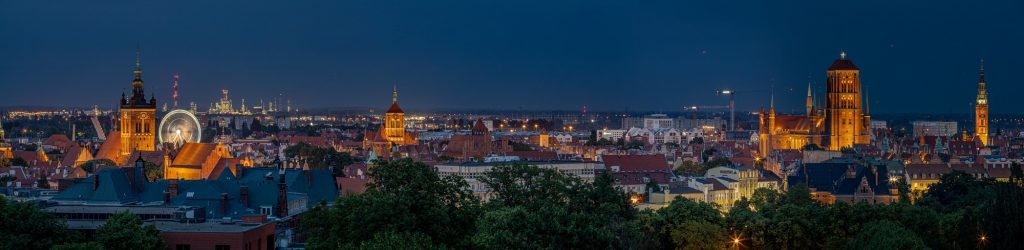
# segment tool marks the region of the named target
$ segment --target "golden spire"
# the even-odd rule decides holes
[[[977,104],[987,104],[987,97],[986,84],[984,76],[984,59],[982,58],[981,60],[979,81],[978,86]]]
[[[869,92],[865,87],[865,115],[869,115],[870,113],[870,105],[869,96]]]

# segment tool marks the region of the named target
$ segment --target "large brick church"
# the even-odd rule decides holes
[[[809,84],[806,105],[806,114],[779,115],[775,113],[774,100],[766,113],[762,107],[759,117],[759,153],[763,156],[776,149],[800,149],[809,144],[815,144],[829,150],[838,150],[858,144],[870,144],[870,120],[863,97],[859,70],[851,60],[847,59],[845,52],[827,69],[827,82],[824,109],[817,104]]]

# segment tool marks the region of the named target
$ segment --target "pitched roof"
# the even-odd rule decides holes
[[[48,145],[53,146],[60,150],[64,150],[70,147],[74,144],[66,135],[62,134],[56,134],[52,135],[43,142],[43,145]]]
[[[146,204],[175,207],[184,206],[206,207],[207,218],[216,218],[228,216],[234,218],[259,212],[260,206],[276,206],[280,193],[278,184],[282,177],[287,187],[287,200],[305,199],[309,208],[321,202],[334,202],[338,193],[336,182],[329,170],[316,170],[306,171],[294,169],[285,170],[282,176],[279,168],[246,168],[241,177],[236,178],[229,172],[222,173],[218,180],[188,180],[174,181],[179,187],[170,202],[164,203],[164,192],[168,191],[169,181],[165,180],[144,183],[141,191],[131,188],[131,180],[128,176],[128,171],[132,168],[111,168],[100,171],[93,177],[83,179],[55,196],[50,200],[63,204]],[[244,185],[248,190],[248,207],[241,201],[240,190]],[[225,212],[221,208],[223,197],[228,199]],[[98,180],[95,190],[93,184]]]
[[[96,154],[95,158],[103,158],[111,160],[117,162],[119,159],[121,139],[120,136],[120,131],[112,130],[107,136],[107,140],[102,144],[100,148]]]
[[[601,155],[606,167],[607,166],[619,166],[619,172],[666,172],[671,170],[664,156],[660,155]]]
[[[388,113],[404,113],[402,109],[399,106],[397,102],[393,102],[389,109],[385,112]]]
[[[835,60],[833,64],[827,69],[829,70],[859,70],[850,59],[841,58],[836,60]]]
[[[64,154],[62,157],[60,166],[75,166],[76,161],[84,154],[86,160],[93,158],[89,152],[83,148],[77,145],[72,145]]]
[[[218,144],[206,143],[187,143],[182,146],[177,155],[172,162],[172,165],[177,166],[201,166],[208,157],[216,148]]]

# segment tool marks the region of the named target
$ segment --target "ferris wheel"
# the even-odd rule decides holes
[[[167,113],[160,122],[158,135],[160,143],[170,143],[176,146],[180,146],[186,143],[195,143],[201,140],[201,133],[202,129],[198,120],[192,113],[186,110],[177,109]]]

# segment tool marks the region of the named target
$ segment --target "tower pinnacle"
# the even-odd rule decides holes
[[[397,85],[393,85],[393,89],[392,98],[393,103],[397,103],[397,95],[398,97],[397,90]]]

